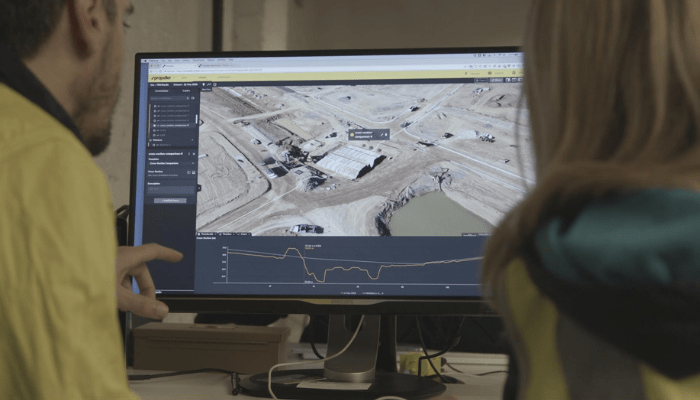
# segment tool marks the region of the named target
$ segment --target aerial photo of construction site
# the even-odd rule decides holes
[[[416,197],[433,192],[441,192],[489,226],[495,226],[507,211],[514,206],[534,180],[527,113],[516,119],[522,83],[443,83],[430,84],[292,86],[219,86],[201,94],[198,173],[197,230],[204,232],[243,232],[258,236],[301,235],[328,236],[390,236],[392,214]],[[520,139],[516,141],[516,120]]]

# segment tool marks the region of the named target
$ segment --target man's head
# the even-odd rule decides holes
[[[87,147],[94,156],[100,153],[108,146],[111,127],[111,117],[118,97],[124,48],[123,18],[134,11],[128,0],[0,0],[0,42],[14,50],[73,118]]]

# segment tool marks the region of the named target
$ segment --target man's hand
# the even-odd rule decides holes
[[[141,316],[154,319],[163,319],[169,312],[168,307],[162,302],[155,300],[155,286],[145,263],[155,259],[173,262],[180,261],[183,256],[180,252],[160,245],[151,243],[136,247],[128,246],[118,246],[116,263],[118,308],[122,311],[129,311]],[[139,288],[140,294],[133,293],[130,279],[133,275]]]

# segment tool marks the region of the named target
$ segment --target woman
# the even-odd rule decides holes
[[[533,0],[525,42],[525,93],[529,110],[538,181],[521,204],[508,213],[487,243],[482,280],[493,292],[493,304],[502,315],[517,363],[517,399],[567,399],[700,398],[700,0]]]

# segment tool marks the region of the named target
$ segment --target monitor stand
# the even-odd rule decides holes
[[[425,399],[439,395],[446,389],[444,385],[431,379],[397,372],[396,361],[396,316],[385,316],[371,315],[365,317],[361,330],[352,345],[340,356],[325,363],[323,369],[296,369],[272,372],[272,390],[278,398],[291,399],[355,400],[374,399],[385,396],[397,396],[411,400]],[[343,349],[354,333],[346,327],[346,315],[331,315],[329,319],[328,355],[332,355]],[[268,373],[264,373],[251,376],[240,382],[244,393],[258,397],[270,397],[268,389]],[[336,389],[297,387],[303,381],[321,381],[339,383]],[[354,385],[363,386],[352,389]]]

